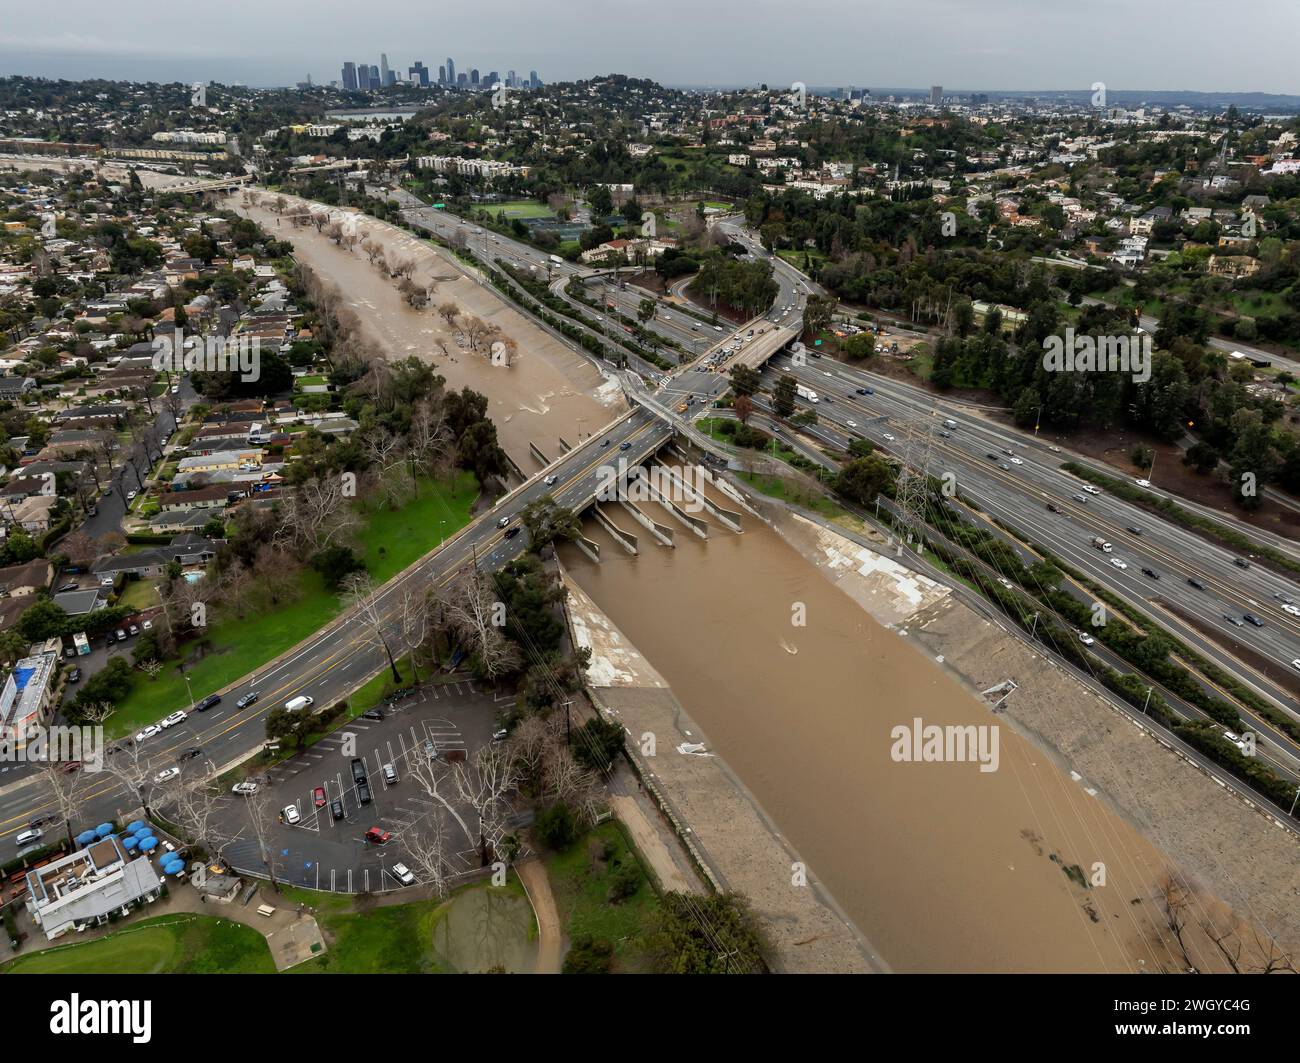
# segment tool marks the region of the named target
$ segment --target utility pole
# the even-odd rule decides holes
[[[1145,715],[1149,706],[1149,702],[1154,688],[1149,686],[1147,695],[1142,712]]]
[[[1288,816],[1293,815],[1295,811],[1297,800],[1300,800],[1300,788],[1298,786],[1295,799],[1293,797],[1293,803],[1289,811]]]

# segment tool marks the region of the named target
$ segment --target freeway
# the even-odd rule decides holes
[[[265,715],[278,705],[300,695],[312,696],[320,707],[340,700],[384,667],[386,658],[352,614],[345,614],[276,661],[222,690],[222,706],[204,713],[192,712],[185,722],[143,742],[151,772],[175,764],[180,751],[200,745],[210,771],[231,764],[264,745]],[[385,618],[391,642],[405,595],[422,594],[429,586],[442,588],[475,569],[498,569],[523,552],[526,534],[508,535],[500,520],[513,524],[521,507],[550,493],[560,505],[582,507],[593,498],[617,457],[636,464],[659,449],[671,434],[667,424],[639,407],[625,414],[516,488],[445,543],[431,543],[431,553],[376,591],[377,612]],[[35,817],[55,812],[43,779],[30,768],[25,776],[0,790],[0,837],[20,831]],[[108,774],[99,774],[87,785],[81,817],[91,823],[129,807],[126,790]],[[242,711],[234,707],[235,700],[256,690],[258,702]]]
[[[919,424],[930,437],[932,476],[953,472],[959,490],[1126,600],[1145,603],[1152,616],[1298,717],[1300,707],[1290,689],[1283,690],[1173,616],[1161,604],[1168,603],[1197,618],[1210,631],[1250,645],[1286,670],[1300,655],[1300,618],[1287,613],[1283,606],[1300,599],[1300,586],[1256,565],[1241,569],[1232,553],[1116,497],[1085,493],[1084,482],[1059,469],[1064,455],[1044,442],[989,422],[956,405],[945,405],[942,416],[958,425],[954,430],[939,425],[939,405],[928,393],[830,360],[813,359],[798,367],[783,358],[764,372],[764,386],[773,387],[779,372],[789,372],[801,384],[819,392],[818,417],[847,439],[858,435],[895,454],[902,452],[906,426]],[[1240,617],[1249,612],[1263,621],[1264,627],[1243,626],[1224,617]],[[1093,536],[1101,536],[1115,546],[1109,555],[1090,546]],[[1143,568],[1158,573],[1159,580],[1143,574]],[[1197,578],[1203,589],[1186,582]]]

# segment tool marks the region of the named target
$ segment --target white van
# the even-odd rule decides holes
[[[21,832],[16,835],[15,840],[16,844],[21,847],[37,842],[43,837],[43,830],[33,828]]]
[[[298,696],[285,703],[285,711],[294,712],[313,705],[313,699],[309,696]]]

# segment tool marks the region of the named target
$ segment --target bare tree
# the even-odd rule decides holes
[[[514,670],[521,660],[517,647],[504,636],[505,605],[498,600],[490,584],[475,570],[454,582],[445,609],[449,625],[456,634],[469,643],[474,654],[478,657],[481,669],[491,679]]]
[[[282,521],[278,534],[288,537],[294,544],[310,553],[315,553],[344,539],[359,522],[359,518],[351,506],[343,477],[335,474],[326,474],[308,479],[286,492],[282,501]]]
[[[486,867],[500,853],[504,823],[510,811],[509,795],[516,789],[517,773],[513,753],[507,744],[493,742],[479,748],[472,762],[462,761],[455,764],[453,774],[456,790],[461,799],[474,809],[479,823],[478,843],[481,865]]]
[[[391,669],[394,682],[400,684],[402,680],[385,628],[387,619],[380,608],[375,587],[369,573],[358,572],[350,574],[345,580],[343,599],[346,608],[354,613],[354,617],[359,626],[358,641],[374,649],[383,649]]]
[[[179,787],[170,806],[172,817],[193,844],[201,847],[214,857],[220,857],[225,849],[242,835],[243,827],[231,834],[216,817],[223,805],[222,793],[206,779],[201,778]]]
[[[115,753],[104,762],[104,770],[130,792],[136,803],[148,814],[152,813],[149,803],[153,773],[149,766],[149,761],[142,743],[122,743]]]
[[[246,801],[245,807],[249,829],[258,849],[259,855],[267,872],[272,889],[279,893],[279,887],[276,877],[272,836],[272,830],[278,822],[279,811],[275,806],[275,798],[269,790],[259,794],[250,796]]]
[[[446,824],[446,811],[440,807],[435,808],[403,834],[402,842],[409,859],[409,867],[418,882],[431,888],[434,895],[440,898],[447,896],[455,870],[448,852],[449,839]]]
[[[83,793],[87,788],[91,773],[84,770],[66,770],[67,761],[45,759],[36,762],[38,775],[48,788],[59,818],[63,823],[69,847],[74,845],[72,822],[78,811]]]

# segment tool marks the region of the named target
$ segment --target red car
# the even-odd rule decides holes
[[[389,832],[378,827],[370,827],[365,834],[365,840],[369,843],[380,844],[384,844],[389,841],[391,836]]]
[[[326,793],[324,787],[316,787],[313,791],[313,795],[314,807],[319,808],[324,807],[327,802]]]

